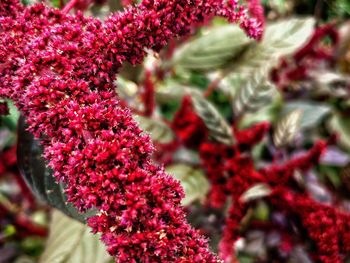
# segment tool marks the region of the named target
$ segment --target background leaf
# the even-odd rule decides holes
[[[135,120],[139,123],[140,128],[149,133],[153,141],[159,143],[165,144],[166,143],[170,143],[174,138],[174,134],[172,130],[163,122],[159,120],[148,118],[143,116],[137,115],[138,116],[134,116]]]
[[[341,147],[347,150],[347,152],[350,152],[350,121],[348,117],[341,116],[340,114],[334,114],[330,120],[329,121],[327,126],[330,131],[330,132],[335,133],[339,135],[338,142]]]
[[[220,81],[224,87],[228,86],[232,88],[223,88],[224,91],[228,92],[228,96],[233,97],[239,89],[253,84],[255,79],[260,79],[264,82],[254,82],[257,83],[264,83],[268,78],[269,71],[278,64],[280,58],[291,54],[294,52],[304,44],[312,34],[315,22],[313,18],[306,18],[304,19],[296,18],[285,20],[268,24],[262,41],[253,43],[232,62],[225,70],[225,77]]]
[[[204,174],[201,170],[192,168],[193,167],[183,164],[173,164],[175,165],[170,165],[166,167],[166,171],[170,174],[175,178],[180,181],[184,189],[186,195],[182,202],[184,206],[188,205],[196,200],[204,200],[209,189],[209,183],[206,178]]]
[[[326,104],[318,103],[307,101],[298,101],[296,102],[292,102],[286,103],[282,114],[286,114],[290,112],[298,109],[302,111],[303,113],[301,117],[300,124],[300,129],[316,127],[323,118],[331,112],[331,106]]]
[[[244,84],[241,87],[235,95],[232,103],[233,111],[235,117],[241,117],[244,113],[249,112],[254,112],[259,108],[266,104],[273,98],[273,94],[275,90],[273,85],[265,79],[265,76],[258,74],[254,74],[251,79],[250,79]]]
[[[219,112],[209,101],[205,99],[201,93],[195,90],[189,90],[193,104],[194,110],[204,122],[210,133],[210,136],[215,140],[219,142],[227,145],[231,145],[235,143],[235,141],[232,133],[232,129],[223,117]]]
[[[241,53],[253,40],[249,39],[239,27],[235,25],[226,25],[221,27],[213,28],[198,38],[188,42],[179,49],[175,54],[171,64],[189,70],[199,70],[203,71],[216,69],[226,64],[230,60]]]
[[[85,263],[89,262],[98,263],[104,263],[111,262],[111,258],[107,253],[103,244],[99,240],[98,236],[91,233],[88,227],[66,216],[58,210],[53,210],[51,223],[50,224],[50,232],[45,249],[40,259],[39,263]]]
[[[241,195],[240,200],[243,202],[247,202],[251,201],[267,196],[271,193],[271,190],[269,186],[265,184],[255,184],[255,185],[251,187],[247,190]]]
[[[315,23],[314,18],[299,19],[298,17],[286,20],[277,22],[267,25],[263,40],[259,44],[259,42],[252,44],[249,48],[239,59],[235,60],[231,67],[235,73],[251,76],[255,71],[263,71],[267,72],[278,63],[280,57],[289,55],[294,52],[306,42],[312,34]]]
[[[277,122],[275,130],[273,136],[273,140],[276,147],[282,147],[292,142],[294,139],[300,127],[300,122],[302,117],[303,111],[299,109],[297,109],[287,114]]]

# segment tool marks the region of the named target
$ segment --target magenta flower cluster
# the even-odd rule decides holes
[[[153,164],[150,158],[153,148],[149,137],[142,132],[132,118],[130,111],[122,106],[117,97],[113,83],[122,62],[141,63],[147,49],[159,50],[171,38],[189,33],[191,25],[211,16],[217,15],[225,17],[232,22],[238,22],[251,37],[259,38],[262,32],[259,22],[253,18],[249,18],[245,9],[234,0],[145,0],[137,6],[111,16],[104,22],[94,18],[87,18],[82,15],[68,15],[56,9],[48,8],[41,4],[23,8],[16,0],[0,0],[0,98],[10,98],[27,118],[29,129],[44,145],[44,155],[56,178],[67,185],[66,192],[71,202],[82,211],[95,207],[99,212],[87,220],[94,232],[102,233],[102,239],[117,262],[219,262],[218,258],[209,251],[207,241],[186,222],[181,200],[184,194],[180,184],[160,168]]]

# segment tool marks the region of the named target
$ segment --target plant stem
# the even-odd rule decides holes
[[[222,76],[220,76],[218,77],[211,82],[208,86],[205,92],[204,91],[204,95],[205,97],[209,97],[212,93],[215,90],[222,79]]]
[[[78,0],[70,0],[64,7],[62,10],[63,15],[64,14],[68,14],[75,5],[77,4]]]

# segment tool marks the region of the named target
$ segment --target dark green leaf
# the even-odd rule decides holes
[[[37,140],[35,140],[33,135],[26,130],[26,124],[24,118],[20,117],[18,128],[18,149],[17,154],[19,170],[32,190],[38,197],[52,206],[57,208],[69,216],[83,222],[85,220],[85,216],[77,211],[71,204],[66,201],[67,199],[64,193],[64,188],[63,183],[57,184],[54,178],[51,170],[47,167],[42,155],[42,148]]]

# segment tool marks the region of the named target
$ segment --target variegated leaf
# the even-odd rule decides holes
[[[224,69],[226,77],[222,79],[219,87],[223,86],[223,90],[228,96],[233,97],[241,87],[255,75],[258,73],[261,77],[265,77],[267,79],[270,70],[278,64],[280,58],[293,53],[304,44],[312,34],[315,22],[312,18],[301,19],[295,18],[273,23],[267,25],[263,40],[257,43],[253,43],[238,57]]]
[[[107,253],[103,244],[99,239],[97,235],[92,234],[89,228],[85,225],[66,216],[58,210],[53,210],[51,223],[50,224],[50,234],[47,241],[45,249],[40,258],[39,263],[84,263],[88,262],[101,263],[109,263],[112,259]]]
[[[227,25],[225,26],[221,26],[210,30],[200,37],[185,44],[175,53],[171,63],[172,65],[176,65],[184,69],[191,70],[198,70],[203,71],[216,69],[224,65],[237,56],[252,42],[238,26],[234,25]]]
[[[181,182],[181,184],[183,187],[186,195],[182,202],[183,205],[188,205],[196,200],[204,200],[209,189],[209,183],[201,170],[192,168],[193,167],[183,164],[174,164],[166,167],[166,171]]]
[[[241,195],[240,200],[243,202],[249,202],[263,197],[268,196],[271,192],[271,190],[269,186],[265,184],[261,183],[257,184],[256,184],[250,188]]]
[[[195,90],[188,90],[188,92],[191,96],[194,108],[196,112],[199,116],[204,122],[210,133],[210,136],[215,140],[219,142],[227,145],[231,145],[235,143],[235,141],[232,133],[232,129],[223,117],[218,111],[209,101],[205,99],[201,93]]]
[[[159,120],[149,118],[142,116],[136,115],[138,116],[134,116],[134,117],[139,124],[140,128],[142,128],[142,129],[150,134],[151,138],[154,142],[165,144],[166,143],[170,143],[174,138],[174,134],[170,128],[163,122]]]
[[[285,104],[284,106],[283,113],[285,114],[292,111],[296,109],[299,109],[303,111],[302,117],[300,123],[300,128],[302,129],[311,128],[315,128],[325,117],[331,113],[331,106],[325,103],[315,103],[315,102],[299,100],[300,101],[290,102]]]
[[[264,70],[267,72],[278,63],[280,57],[288,55],[292,53],[302,46],[310,37],[314,29],[315,21],[313,18],[299,19],[299,17],[277,22],[267,25],[263,40],[259,43],[255,43],[238,59],[231,65],[234,72],[247,76],[251,76],[254,72]]]
[[[273,97],[275,91],[274,86],[270,82],[266,80],[264,75],[256,73],[252,77],[252,78],[245,82],[240,88],[235,95],[232,103],[233,111],[235,117],[241,117],[244,113],[249,112],[253,112],[268,103]]]
[[[277,123],[273,136],[273,140],[276,147],[282,147],[292,142],[294,139],[298,131],[299,131],[301,119],[302,117],[303,111],[299,109],[295,109],[297,110],[292,111],[286,115]]]
[[[340,114],[333,114],[329,120],[327,124],[327,127],[330,132],[335,133],[339,135],[338,140],[338,145],[342,147],[344,149],[348,151],[350,151],[350,120],[348,116],[344,116]]]

